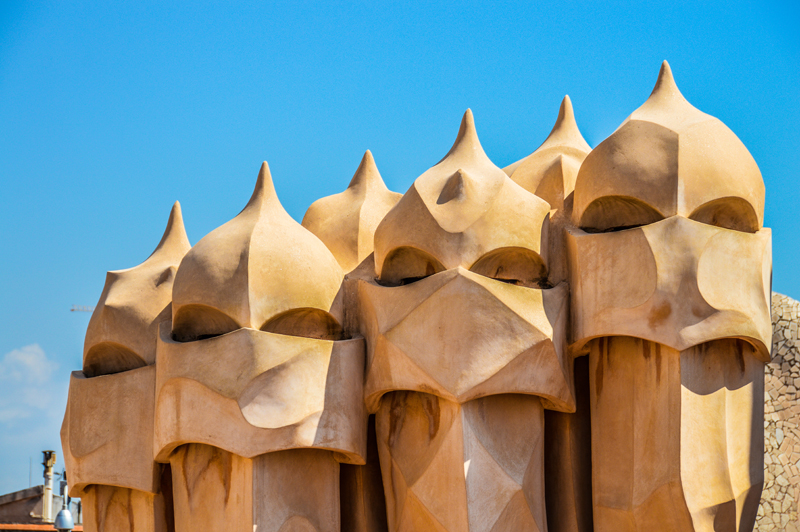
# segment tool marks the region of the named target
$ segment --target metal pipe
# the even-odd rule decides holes
[[[62,479],[60,482],[60,492],[62,499],[62,508],[55,519],[54,528],[60,532],[68,532],[73,530],[74,526],[74,521],[69,509],[70,499],[68,495],[68,484],[66,480],[66,471],[62,475]]]

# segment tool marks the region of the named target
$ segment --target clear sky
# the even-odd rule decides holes
[[[538,2],[258,2],[230,7],[228,2],[0,2],[0,250],[0,494],[27,487],[29,457],[34,457],[34,484],[40,480],[40,449],[60,449],[58,437],[70,371],[81,367],[83,335],[90,315],[69,312],[71,305],[95,305],[107,270],[128,268],[144,261],[160,239],[172,202],[180,199],[191,243],[236,215],[249,198],[261,161],[268,160],[283,206],[299,221],[310,202],[345,188],[366,149],[371,149],[388,187],[403,193],[417,176],[440,159],[454,140],[463,111],[471,107],[486,154],[501,168],[533,151],[546,138],[565,93],[572,97],[579,126],[588,142],[595,147],[648,97],[663,59],[669,60],[681,91],[694,106],[721,119],[742,139],[760,165],[767,188],[766,224],[774,231],[774,289],[800,299],[798,169],[800,161],[800,74],[800,9],[796,1]]]

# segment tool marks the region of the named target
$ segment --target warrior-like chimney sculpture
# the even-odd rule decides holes
[[[569,97],[564,98],[553,131],[535,152],[502,170],[493,164],[480,146],[471,110],[465,113],[453,148],[402,195],[388,191],[368,150],[345,192],[315,201],[299,225],[280,206],[266,162],[243,212],[190,247],[177,202],[160,245],[140,267],[110,273],[87,332],[82,371],[73,372],[62,435],[72,496],[84,498],[85,530],[95,532],[492,532],[751,531],[763,486],[763,368],[770,355],[771,232],[763,227],[764,185],[756,163],[737,137],[718,120],[695,109],[682,96],[665,61],[651,97],[608,138],[592,150],[578,131]]]

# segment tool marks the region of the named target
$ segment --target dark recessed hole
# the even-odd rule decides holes
[[[401,286],[410,284],[445,270],[444,266],[435,258],[422,250],[410,247],[400,247],[389,253],[384,261],[379,283],[385,286]]]
[[[517,247],[495,249],[486,254],[473,264],[470,270],[486,277],[510,284],[532,288],[543,288],[550,287],[547,277],[547,269],[540,255],[533,250]]]
[[[311,308],[301,308],[284,312],[270,319],[261,327],[262,331],[285,335],[328,340],[339,340],[344,339],[342,327],[330,313],[319,309]]]
[[[599,233],[620,231],[654,223],[664,219],[663,215],[654,208],[642,201],[635,198],[620,196],[606,196],[594,200],[583,213],[580,223],[581,229],[589,233]]]
[[[689,217],[693,220],[710,225],[742,232],[755,233],[759,228],[758,218],[751,204],[741,198],[735,197],[727,197],[708,202],[695,210]]]
[[[91,377],[114,374],[146,366],[146,362],[136,353],[123,345],[111,342],[103,342],[94,346],[89,350],[84,358],[83,367],[83,372],[87,377]]]
[[[203,305],[187,305],[178,310],[173,321],[172,335],[174,340],[180,342],[191,342],[216,337],[241,328],[234,320],[219,310]]]

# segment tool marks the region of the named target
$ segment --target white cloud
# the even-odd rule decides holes
[[[37,344],[32,344],[6,353],[0,362],[0,382],[3,392],[0,396],[0,422],[6,422],[18,419],[24,419],[36,416],[40,411],[49,410],[56,398],[52,380],[58,369],[59,365],[47,357],[42,348]]]
[[[33,384],[42,384],[48,381],[58,368],[58,364],[48,359],[43,350],[38,344],[31,344],[7,353],[0,362],[0,381],[9,380]]]
[[[60,449],[59,433],[66,403],[69,378],[69,372],[60,370],[60,365],[46,354],[38,344],[32,344],[11,351],[0,357],[0,457],[0,494],[27,487],[28,477],[28,461],[31,457],[35,466],[40,459],[40,451],[44,449]],[[33,467],[34,483],[39,483],[40,471],[41,467]],[[63,465],[63,458],[59,451],[58,463]]]

